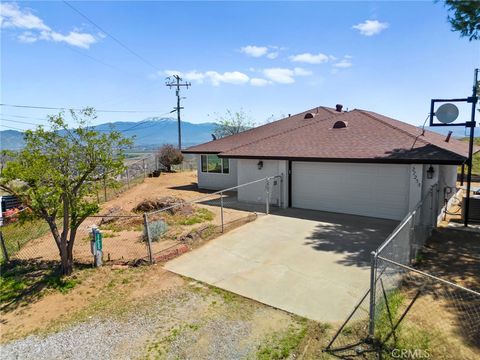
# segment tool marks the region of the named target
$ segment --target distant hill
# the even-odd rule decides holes
[[[437,127],[426,127],[427,130],[436,132],[445,135],[447,135],[449,131],[452,131],[452,136],[456,138],[461,138],[469,136],[469,131],[468,129],[467,131],[465,127],[445,126],[441,126]],[[476,137],[480,136],[480,132],[477,128],[475,132]]]
[[[11,130],[3,130],[5,131],[0,131],[0,149],[17,150],[21,149],[24,146],[23,133],[19,131]]]
[[[122,132],[126,136],[135,136],[135,147],[155,147],[167,143],[177,144],[178,139],[177,130],[177,120],[170,118],[148,118],[138,122],[120,122],[106,123],[95,126],[94,128],[101,131],[108,131],[112,129]],[[182,147],[186,147],[212,140],[211,134],[214,132],[215,123],[200,123],[198,124],[182,121]],[[23,133],[19,131],[11,130],[0,131],[0,149],[19,150],[24,146]]]

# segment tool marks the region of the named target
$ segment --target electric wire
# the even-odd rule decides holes
[[[429,114],[424,121],[421,130],[423,131],[418,135],[416,136],[410,150],[414,150],[413,149],[417,141],[420,136],[424,136],[425,132],[425,127],[426,123],[430,116],[430,114]]]
[[[69,107],[52,107],[42,106],[26,105],[12,104],[0,103],[0,106],[18,108],[38,109],[47,110],[68,110],[81,111],[84,109]],[[146,113],[153,114],[159,112],[154,110],[110,110],[100,109],[94,111],[104,113]],[[158,116],[165,115],[171,112],[166,112]]]
[[[121,130],[113,128],[112,130],[106,129],[95,129],[95,131],[104,132],[116,131],[122,133],[134,130],[134,129],[139,130],[141,130],[156,126],[159,122],[152,121],[155,123],[151,124],[147,124],[153,120],[149,119],[145,119],[141,121],[132,126],[127,128],[128,129]],[[10,119],[4,118],[0,118],[0,121],[4,121],[16,123],[20,124],[33,125],[35,126],[48,125],[47,123],[43,124],[35,123],[19,120]],[[148,126],[140,127],[138,127],[144,124]],[[24,131],[23,129],[19,129],[20,131]],[[102,125],[104,124],[99,124]]]
[[[96,27],[102,32],[107,35],[118,44],[133,55],[146,64],[154,69],[158,71],[162,71],[161,70],[149,61],[139,54],[130,48],[125,44],[117,38],[103,28],[92,20],[86,15],[70,3],[64,0],[63,2],[73,10],[89,22]]]

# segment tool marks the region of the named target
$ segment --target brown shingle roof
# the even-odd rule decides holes
[[[358,161],[446,163],[459,164],[464,162],[468,155],[468,144],[455,139],[445,142],[445,136],[427,130],[422,134],[422,130],[412,125],[372,112],[358,109],[341,113],[331,109],[321,107],[238,134],[189,148],[184,152],[191,153],[218,153],[220,157],[257,158],[281,158],[310,160],[341,161],[354,160]],[[334,123],[341,120],[348,124],[346,128],[333,129]],[[315,116],[310,119],[303,119],[306,112],[314,112]]]

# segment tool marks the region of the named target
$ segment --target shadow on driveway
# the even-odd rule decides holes
[[[371,252],[377,249],[378,247],[395,228],[399,222],[397,221],[345,214],[298,209],[286,209],[281,211],[276,212],[275,215],[314,221],[318,222],[309,236],[305,237],[305,245],[310,245],[314,250],[332,252],[344,255],[338,262],[340,264],[350,266],[360,266],[358,267],[370,266]]]

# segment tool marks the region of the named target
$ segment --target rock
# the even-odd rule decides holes
[[[181,242],[189,244],[193,244],[194,243],[200,239],[200,235],[198,231],[194,230],[193,230],[188,233],[179,237],[178,240]]]
[[[169,208],[167,211],[171,214],[175,214],[179,213],[186,216],[194,214],[194,209],[192,205],[185,203],[185,200],[172,196],[165,196],[155,199],[157,200],[146,199],[139,203],[133,210],[135,212],[148,212],[160,210],[164,209]]]
[[[107,210],[107,212],[105,213],[100,221],[99,225],[109,224],[118,220],[118,216],[123,215],[132,215],[123,209],[123,208],[116,206]]]

